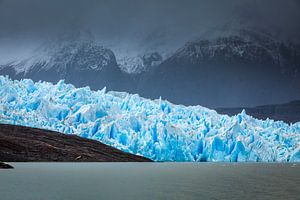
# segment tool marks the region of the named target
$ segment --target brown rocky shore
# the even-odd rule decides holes
[[[14,125],[0,124],[0,160],[4,162],[46,162],[50,161],[69,162],[151,162],[150,159],[121,151],[117,149],[97,141],[83,138],[73,135],[68,135],[52,131]],[[0,163],[0,168],[6,164]]]

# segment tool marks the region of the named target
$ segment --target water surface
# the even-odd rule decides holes
[[[149,200],[172,199],[241,199],[245,200],[250,199],[300,199],[300,164],[252,164],[240,163],[242,164],[222,163],[11,163],[16,169],[8,170],[0,170],[0,200],[89,200],[112,199],[132,200],[133,199]]]

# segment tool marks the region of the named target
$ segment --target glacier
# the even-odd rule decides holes
[[[288,124],[281,121],[275,121],[270,119],[260,120],[247,115],[245,111],[233,117],[219,114],[215,111],[201,106],[192,106],[176,105],[161,99],[152,100],[143,98],[136,94],[130,94],[123,92],[108,91],[104,88],[98,91],[92,91],[89,87],[75,88],[72,84],[67,84],[62,80],[55,84],[40,81],[34,83],[31,79],[17,80],[12,80],[7,76],[0,76],[0,123],[21,125],[57,131],[67,134],[74,134],[86,138],[94,139],[124,151],[144,156],[156,161],[199,161],[250,162],[300,162],[300,123]]]

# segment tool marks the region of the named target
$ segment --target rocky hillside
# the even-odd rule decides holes
[[[67,135],[52,131],[33,128],[13,125],[8,125],[0,124],[0,160],[5,162],[50,161],[77,162],[150,162],[151,160],[143,157],[123,152],[117,149],[94,140],[86,139],[73,135]]]

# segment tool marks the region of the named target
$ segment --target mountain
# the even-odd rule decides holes
[[[221,31],[213,31],[187,43],[170,55],[166,56],[157,51],[149,49],[145,52],[137,55],[131,52],[127,54],[118,50],[114,53],[111,49],[99,45],[90,34],[79,32],[64,34],[56,40],[47,42],[40,47],[32,57],[20,61],[16,61],[0,66],[0,75],[8,75],[14,79],[30,78],[36,81],[42,80],[55,83],[62,79],[67,83],[71,83],[78,87],[89,86],[94,90],[101,89],[105,87],[109,90],[123,91],[140,94],[142,96],[154,99],[161,97],[175,103],[190,105],[202,105],[213,108],[224,107],[249,107],[267,104],[275,104],[300,99],[300,46],[280,40],[269,34],[261,31],[252,31],[255,29],[234,29],[228,28]]]
[[[149,159],[123,152],[119,150],[94,140],[90,140],[73,135],[68,135],[59,133],[53,131],[14,125],[0,124],[0,160],[8,162],[22,162],[35,161],[33,162],[42,161],[53,161],[76,162],[152,162]],[[1,167],[1,161],[0,163],[0,169]]]
[[[110,90],[126,90],[132,87],[132,78],[123,72],[118,66],[114,53],[109,49],[97,44],[89,35],[81,33],[76,33],[69,35],[61,35],[57,40],[47,42],[37,49],[35,54],[29,58],[19,61],[15,61],[7,64],[0,67],[0,74],[7,75],[15,79],[30,78],[36,81],[40,80],[45,81],[56,82],[62,79],[77,86],[89,86],[93,89],[97,89],[105,87]]]
[[[220,36],[199,39],[189,42],[181,48],[176,51],[172,56],[164,61],[149,73],[145,74],[139,86],[138,93],[144,96],[154,98],[162,97],[176,103],[180,103],[188,105],[203,105],[211,107],[224,107],[249,106],[284,102],[300,98],[300,48],[294,45],[279,41],[266,34],[249,30],[239,30],[238,32]]]
[[[45,82],[39,82],[35,83],[29,79],[18,81],[13,81],[0,75],[0,119],[2,123],[34,127],[56,131],[71,135],[75,135],[96,140],[124,151],[149,158],[156,161],[215,161],[244,162],[248,161],[257,162],[296,162],[300,160],[300,151],[299,147],[300,135],[300,123],[288,124],[282,121],[266,120],[259,120],[247,115],[245,111],[233,116],[223,115],[201,106],[190,106],[176,105],[160,99],[154,100],[146,99],[134,94],[104,90],[92,91],[88,88],[77,88],[70,84],[65,84],[62,80],[55,85]],[[8,143],[4,142],[0,148]]]
[[[293,101],[288,103],[282,104],[255,106],[257,107],[229,108],[217,108],[216,110],[218,113],[225,114],[232,116],[236,115],[244,110],[250,115],[256,118],[264,120],[268,118],[276,120],[281,120],[286,122],[287,123],[295,123],[300,121],[300,102],[299,100],[297,101]]]
[[[138,75],[142,73],[146,72],[158,66],[162,63],[163,59],[162,55],[160,53],[153,51],[155,52],[150,52],[142,54],[143,55],[133,56],[125,56],[117,60],[119,66],[121,70],[128,74]]]

